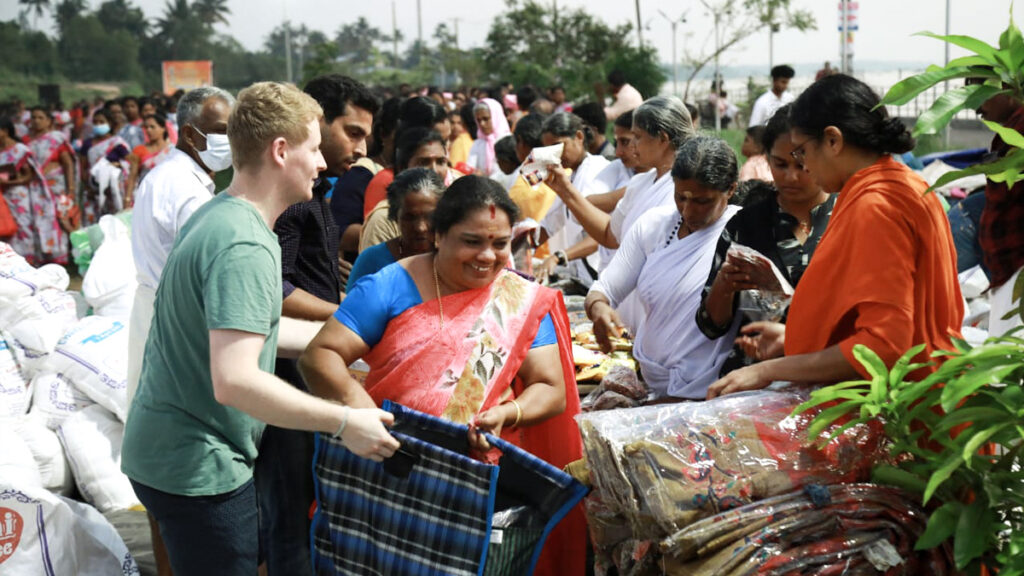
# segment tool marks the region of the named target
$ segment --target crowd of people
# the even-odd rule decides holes
[[[627,335],[653,402],[699,401],[785,381],[822,383],[867,376],[852,352],[864,343],[890,364],[915,344],[926,344],[921,357],[950,347],[965,315],[957,277],[957,252],[944,209],[923,180],[897,159],[915,145],[902,121],[889,116],[870,87],[847,75],[827,74],[796,97],[786,90],[792,67],[773,68],[773,86],[755,105],[741,159],[723,140],[702,130],[690,107],[674,97],[642,95],[617,71],[608,76],[612,102],[568,102],[562,87],[509,86],[444,93],[436,89],[382,91],[341,75],[318,76],[303,87],[259,82],[234,96],[212,86],[167,98],[124,98],[95,104],[71,115],[37,106],[0,121],[0,168],[7,169],[2,192],[19,225],[11,246],[35,262],[67,262],[67,232],[134,205],[132,242],[139,283],[131,319],[130,406],[123,446],[123,469],[151,516],[164,570],[185,574],[250,574],[262,559],[270,574],[312,573],[308,508],[315,498],[312,431],[378,463],[398,451],[384,399],[469,426],[468,443],[482,455],[490,450],[484,432],[510,440],[560,468],[581,457],[581,441],[572,419],[579,411],[567,310],[548,280],[564,278],[563,290],[586,295],[584,309],[599,344],[610,350],[613,338]],[[1002,212],[981,217],[983,255],[1003,287],[1024,264],[1024,246],[1004,224],[1023,210],[1019,184],[998,196]],[[553,533],[538,566],[538,574],[584,574],[584,517],[577,509]],[[751,319],[744,311],[744,293],[778,291],[782,282],[793,287],[791,304],[777,316]],[[562,147],[540,182],[519,173],[535,148]],[[995,122],[1019,122],[1021,104],[985,108]],[[215,194],[214,175],[232,167],[231,185]],[[364,382],[346,368],[361,359],[370,367]],[[741,257],[740,249],[757,251],[762,258]]]

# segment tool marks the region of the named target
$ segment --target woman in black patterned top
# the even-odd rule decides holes
[[[835,197],[823,191],[792,155],[794,147],[791,139],[787,105],[779,109],[766,126],[763,141],[777,190],[769,197],[750,203],[728,223],[720,238],[708,280],[704,289],[696,321],[703,334],[712,340],[724,336],[735,321],[740,291],[758,289],[772,273],[751,263],[727,257],[727,251],[734,242],[754,249],[768,257],[792,286],[796,286],[809,262],[830,218]],[[758,350],[747,336],[741,336],[721,371],[722,375],[768,356],[766,351]],[[768,328],[768,324],[741,319],[741,334],[752,334]]]

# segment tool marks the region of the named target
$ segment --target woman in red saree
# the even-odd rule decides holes
[[[503,437],[559,468],[582,457],[582,442],[573,418],[580,411],[572,361],[568,319],[560,293],[529,281],[506,269],[511,249],[511,226],[518,216],[517,207],[500,185],[484,177],[468,176],[458,180],[444,193],[435,210],[435,252],[403,259],[357,282],[333,317],[312,342],[299,363],[304,377],[314,393],[356,407],[374,407],[388,399],[417,410],[470,426],[469,443],[482,452],[491,448],[473,428]],[[578,507],[551,533],[535,573],[545,575],[583,575],[585,563],[585,527],[582,512]],[[371,366],[365,387],[353,379],[345,367],[361,357]]]

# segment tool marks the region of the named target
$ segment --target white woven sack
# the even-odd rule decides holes
[[[13,421],[0,419],[0,484],[7,482],[13,485],[28,487],[41,487],[42,483],[36,462],[30,449],[18,432]]]
[[[66,290],[70,280],[66,271],[62,266],[54,264],[46,265],[37,269],[30,264],[7,243],[0,242],[0,298],[13,299],[34,294],[38,290],[46,288],[55,288],[61,290]]]
[[[62,374],[94,401],[111,411],[123,422],[127,411],[127,392],[126,388],[127,368],[128,333],[127,321],[100,316],[89,316],[81,320],[67,331],[48,360],[48,367],[50,371]]]
[[[103,513],[130,508],[140,505],[129,480],[120,470],[123,425],[111,413],[101,406],[94,405],[83,409],[66,420],[58,430],[58,436],[64,447],[76,484],[84,499]]]
[[[29,407],[31,393],[17,363],[15,356],[5,340],[0,337],[0,420],[7,418],[13,418],[25,414]]]
[[[0,332],[14,353],[25,377],[30,378],[40,370],[68,328],[74,325],[78,319],[75,300],[69,292],[53,289],[43,289],[30,296],[26,296],[13,300],[0,299]]]
[[[19,419],[15,426],[22,439],[31,452],[37,466],[42,486],[49,491],[67,496],[71,494],[74,486],[71,470],[64,453],[63,448],[55,432],[46,427],[44,420],[28,415]]]
[[[69,575],[107,575],[138,576],[139,568],[116,529],[98,512],[91,506],[52,494],[41,488],[21,486],[0,482],[0,572],[6,576]]]
[[[95,404],[93,400],[73,386],[71,382],[62,374],[45,372],[36,375],[32,380],[31,385],[32,401],[29,415],[40,420],[51,430],[56,430],[67,418],[83,408]]]
[[[94,255],[82,283],[82,293],[98,315],[127,319],[130,315],[137,283],[130,234],[126,225],[114,215],[102,216],[99,224],[104,234],[104,240]]]

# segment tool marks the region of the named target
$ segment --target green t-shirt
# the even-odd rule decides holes
[[[210,371],[209,330],[232,329],[267,336],[259,360],[260,369],[273,373],[282,300],[280,248],[275,234],[269,229],[257,210],[249,202],[221,193],[194,213],[182,229],[169,256],[156,295],[152,325],[146,345],[139,387],[127,419],[122,449],[122,470],[133,480],[167,493],[192,496],[221,494],[235,489],[249,480],[264,424],[238,410],[218,403],[214,396]]]

